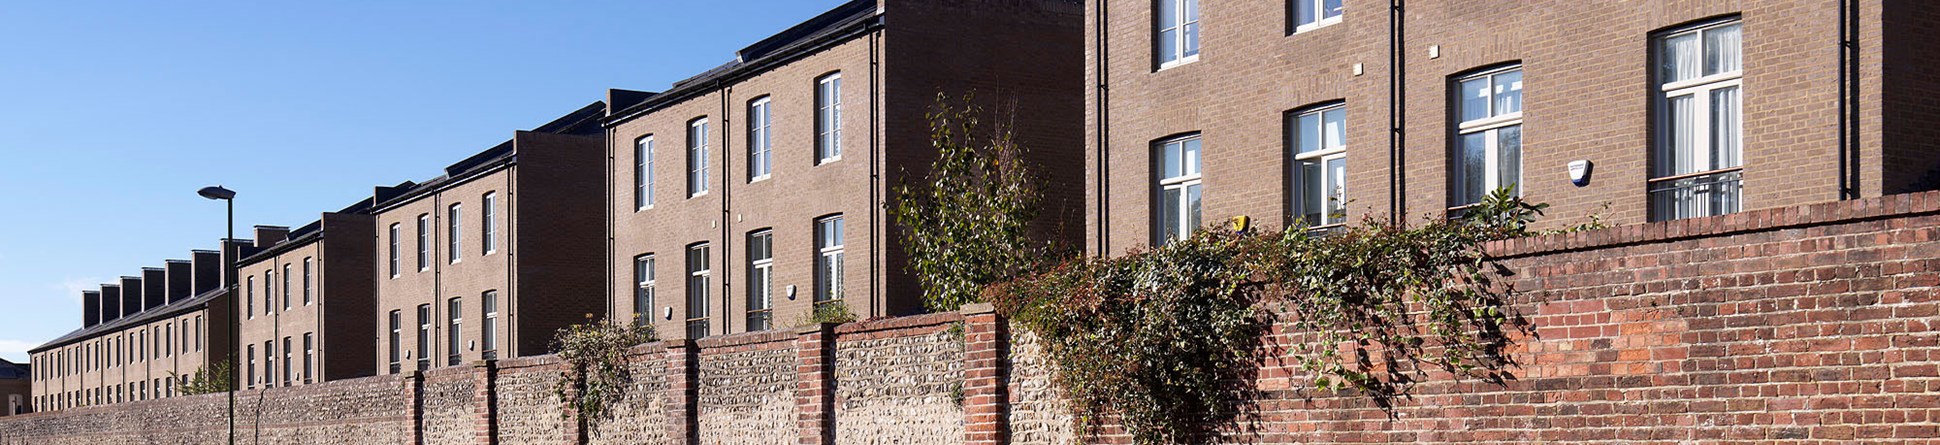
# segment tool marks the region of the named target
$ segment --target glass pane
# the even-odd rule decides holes
[[[1520,194],[1521,171],[1520,158],[1520,144],[1522,135],[1519,125],[1497,129],[1497,155],[1496,186],[1510,188],[1513,193]]]
[[[1183,148],[1183,169],[1182,174],[1188,176],[1200,174],[1200,140],[1196,137],[1182,142]]]
[[[1704,57],[1704,74],[1709,75],[1737,71],[1741,70],[1741,26],[1736,24],[1703,31]]]
[[[1461,187],[1460,200],[1460,205],[1477,203],[1487,190],[1485,173],[1486,167],[1487,132],[1479,132],[1462,135],[1459,183]]]
[[[1196,183],[1186,187],[1187,213],[1187,220],[1183,232],[1188,234],[1199,229],[1203,225],[1201,217],[1202,213],[1202,186]]]
[[[1657,161],[1657,176],[1669,176],[1695,172],[1694,148],[1693,97],[1689,95],[1671,98],[1668,104],[1667,122],[1664,129],[1666,141],[1660,145],[1661,149]]]
[[[1344,147],[1344,118],[1345,112],[1344,108],[1337,108],[1325,111],[1322,116],[1324,125],[1324,134],[1323,147],[1326,149],[1335,149]]]
[[[1185,24],[1182,28],[1184,33],[1183,51],[1181,55],[1183,57],[1193,56],[1199,54],[1199,25],[1195,22]]]
[[[1181,200],[1182,202],[1181,189],[1175,188],[1168,188],[1162,191],[1162,206],[1158,226],[1159,231],[1162,235],[1161,242],[1177,239],[1180,232],[1180,222],[1182,218]]]
[[[1680,35],[1672,36],[1664,39],[1663,46],[1660,56],[1662,65],[1661,69],[1662,83],[1669,83],[1698,77],[1700,51],[1697,33],[1687,33]]]
[[[1340,16],[1343,11],[1343,4],[1342,0],[1321,0],[1321,16],[1324,18],[1332,18]]]
[[[1323,188],[1320,164],[1316,162],[1304,161],[1298,163],[1299,187],[1295,195],[1299,198],[1300,213],[1306,222],[1311,225],[1317,225],[1324,224],[1320,218],[1322,205],[1325,199],[1321,196]]]
[[[1520,70],[1496,74],[1493,78],[1494,106],[1492,115],[1498,116],[1520,112],[1522,103],[1522,74]]]
[[[1316,22],[1315,0],[1292,0],[1292,1],[1296,26],[1307,25]]]
[[[1488,78],[1482,77],[1461,82],[1459,87],[1460,95],[1459,101],[1461,121],[1466,122],[1485,118],[1490,116],[1489,103],[1489,91],[1490,83]]]
[[[831,273],[830,278],[831,286],[830,299],[839,299],[844,298],[844,282],[843,278],[844,266],[844,255],[839,254],[832,255],[830,260],[831,266]]]
[[[1163,159],[1161,173],[1163,178],[1172,178],[1181,176],[1182,164],[1180,145],[1176,142],[1169,142],[1161,145],[1160,150]]]
[[[1346,199],[1344,191],[1345,165],[1344,156],[1326,160],[1326,189],[1328,194],[1327,205],[1327,216],[1326,220],[1329,224],[1341,222],[1345,217],[1345,203]]]
[[[1741,108],[1739,86],[1711,90],[1710,115],[1710,127],[1711,143],[1710,149],[1711,169],[1719,169],[1740,166]]]
[[[1315,113],[1308,113],[1297,116],[1294,126],[1294,130],[1298,141],[1298,153],[1309,153],[1319,150],[1321,145],[1320,116]]]
[[[1166,29],[1159,32],[1156,40],[1158,47],[1157,53],[1161,63],[1173,61],[1179,59],[1177,38],[1179,30],[1175,29]]]
[[[1160,29],[1168,29],[1177,27],[1178,21],[1179,2],[1184,0],[1159,0],[1156,10],[1157,16],[1157,22]]]

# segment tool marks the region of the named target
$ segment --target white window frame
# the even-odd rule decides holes
[[[483,315],[483,322],[480,329],[482,354],[485,359],[490,360],[497,359],[498,342],[496,338],[498,331],[497,327],[499,315],[498,304],[498,293],[494,290],[486,290],[481,295],[481,308]]]
[[[687,162],[688,168],[687,177],[689,198],[706,195],[709,190],[709,130],[708,119],[703,117],[692,120],[688,123],[687,144]]]
[[[305,257],[303,261],[303,301],[305,306],[309,306],[314,304],[314,257]]]
[[[416,362],[419,370],[428,369],[432,362],[428,354],[435,348],[435,339],[433,333],[435,326],[435,317],[433,304],[422,304],[417,307],[419,321],[418,342],[416,353]]]
[[[293,265],[288,263],[284,263],[282,269],[282,292],[284,308],[287,311],[292,309],[292,291],[291,280]]]
[[[1734,17],[1689,26],[1654,37],[1651,44],[1656,63],[1651,69],[1658,89],[1653,100],[1657,123],[1652,145],[1650,178],[1646,189],[1651,221],[1656,221],[1720,215],[1740,211],[1743,205],[1742,174],[1731,189],[1735,196],[1728,197],[1733,203],[1728,210],[1711,209],[1688,215],[1660,214],[1657,190],[1660,184],[1669,184],[1682,180],[1739,173],[1743,171],[1743,128],[1745,91],[1743,87],[1744,64],[1743,19]],[[1735,88],[1738,94],[1737,151],[1733,156],[1736,164],[1721,166],[1711,156],[1714,130],[1710,122],[1713,118],[1712,92]],[[1666,171],[1667,156],[1675,156],[1671,99],[1689,96],[1692,104],[1689,116],[1696,121],[1687,127],[1694,131],[1689,137],[1693,142],[1690,156],[1693,164],[1712,168],[1687,172]],[[1737,26],[1739,34],[1738,69],[1705,75],[1702,64],[1706,57],[1705,32]],[[1697,46],[1698,77],[1666,83],[1662,69],[1667,60],[1668,40],[1685,35],[1695,35]]]
[[[417,234],[418,242],[418,265],[420,273],[430,270],[431,258],[431,216],[427,213],[418,215],[418,230]]]
[[[1523,194],[1524,163],[1518,162],[1514,181],[1506,185],[1500,175],[1501,161],[1500,129],[1522,126],[1526,99],[1526,87],[1522,85],[1526,80],[1517,80],[1511,87],[1520,92],[1516,111],[1504,113],[1496,109],[1496,98],[1503,92],[1497,90],[1495,80],[1497,76],[1511,74],[1523,75],[1522,65],[1518,64],[1491,69],[1457,78],[1453,83],[1456,99],[1452,100],[1455,119],[1460,120],[1464,115],[1463,101],[1466,90],[1461,86],[1467,82],[1478,80],[1487,82],[1484,117],[1458,122],[1456,136],[1451,139],[1451,187],[1451,209],[1464,209],[1479,202],[1484,196],[1466,196],[1466,166],[1463,154],[1465,136],[1482,133],[1484,141],[1483,195],[1499,188],[1512,186],[1515,197]]]
[[[1291,194],[1297,202],[1304,203],[1308,200],[1319,200],[1321,204],[1320,221],[1310,223],[1314,227],[1330,227],[1346,223],[1347,175],[1343,172],[1337,178],[1328,165],[1337,160],[1345,165],[1349,144],[1345,133],[1348,128],[1345,103],[1336,103],[1300,111],[1289,116],[1290,138],[1288,150],[1293,160],[1292,167],[1296,173],[1296,179],[1291,182]],[[1299,177],[1300,164],[1309,162],[1320,165],[1322,188],[1331,183],[1339,186],[1331,194],[1326,190],[1306,190],[1306,181]],[[1326,113],[1341,111],[1341,145],[1328,148],[1325,135]],[[1311,152],[1299,153],[1299,144],[1306,131],[1320,132],[1320,149]],[[1303,128],[1298,123],[1305,116],[1316,116],[1315,121],[1318,125],[1314,128]],[[1305,218],[1305,205],[1296,205],[1294,212],[1297,219]],[[1336,215],[1328,206],[1328,200],[1339,201],[1341,210]]]
[[[1154,0],[1154,7],[1153,51],[1159,64],[1159,71],[1195,62],[1199,59],[1200,45],[1203,39],[1203,31],[1200,26],[1198,0]],[[1171,23],[1157,23],[1162,16],[1159,9],[1165,7],[1168,1],[1173,2],[1173,16],[1178,20]],[[1173,47],[1176,51],[1172,54],[1160,53],[1164,46],[1160,43],[1167,31],[1173,31]],[[1189,38],[1189,34],[1201,37],[1197,39]]]
[[[747,321],[746,327],[748,331],[763,330],[773,327],[773,298],[773,230],[763,229],[749,234],[747,243],[749,263],[747,297],[746,303]],[[762,325],[757,329],[755,323],[758,314]],[[762,250],[756,250],[758,238]]]
[[[264,280],[263,285],[265,310],[264,315],[271,315],[275,313],[274,308],[275,299],[274,294],[274,280],[275,272],[273,266],[271,269],[265,270],[263,276]]]
[[[816,102],[816,166],[842,160],[841,82],[842,76],[839,71],[822,76],[816,80],[815,98]]]
[[[1293,33],[1297,34],[1340,23],[1344,14],[1344,4],[1346,0],[1336,0],[1343,3],[1340,10],[1330,16],[1326,15],[1325,5],[1328,0],[1289,0],[1289,14],[1287,19],[1289,23],[1293,24]],[[1313,15],[1314,21],[1306,23],[1298,23],[1299,17],[1297,10],[1304,8]]]
[[[636,326],[647,326],[652,323],[656,286],[656,258],[652,253],[634,257],[634,277],[636,285],[633,297],[634,322]]]
[[[752,183],[768,179],[773,175],[772,118],[771,97],[763,96],[750,102],[748,106],[748,175],[748,182]]]
[[[297,370],[294,365],[294,358],[292,337],[285,336],[282,343],[283,357],[283,374],[282,386],[290,386],[296,380],[296,374]]]
[[[402,371],[401,365],[404,359],[404,351],[401,334],[402,326],[402,315],[401,310],[390,310],[388,319],[390,330],[389,368],[394,375]]]
[[[635,202],[636,212],[653,208],[654,204],[653,188],[655,180],[653,169],[654,163],[654,136],[650,134],[642,137],[636,141],[635,152],[636,161],[635,166]]]
[[[454,203],[448,206],[447,222],[448,250],[448,263],[453,264],[461,263],[463,258],[462,249],[462,203]]]
[[[688,338],[705,337],[711,330],[709,319],[711,311],[708,305],[711,300],[711,244],[704,242],[691,245],[686,249],[688,278],[686,287],[687,305],[685,317]],[[699,255],[697,262],[696,251]]]
[[[246,318],[251,319],[255,318],[254,303],[255,276],[249,275],[245,277],[245,284],[243,287],[245,294],[244,298]]]
[[[389,268],[390,276],[393,280],[401,276],[400,242],[399,238],[401,234],[401,223],[392,223],[389,228]]]
[[[313,383],[314,368],[315,362],[315,352],[314,333],[307,332],[303,334],[304,354],[303,376],[302,381],[305,385]]]
[[[496,219],[497,213],[497,192],[487,192],[481,197],[482,203],[481,216],[482,232],[481,241],[484,255],[490,255],[496,253],[497,229]]]
[[[819,304],[834,301],[843,301],[846,296],[846,285],[844,277],[846,267],[845,248],[846,229],[843,215],[838,214],[815,219],[814,224],[816,245],[815,270],[815,290],[814,301]]]
[[[1199,133],[1185,135],[1160,140],[1154,143],[1155,154],[1154,163],[1157,179],[1153,197],[1158,214],[1154,216],[1153,233],[1154,244],[1162,245],[1173,241],[1187,239],[1200,229],[1202,216],[1194,213],[1188,198],[1195,188],[1201,193],[1203,207],[1204,186],[1203,181],[1203,142]],[[1165,158],[1172,151],[1177,151],[1180,162],[1180,174],[1174,175],[1166,171]],[[1178,208],[1167,208],[1164,203],[1165,193],[1177,190],[1181,197]],[[1176,236],[1167,236],[1165,228],[1175,226],[1180,229]],[[1197,141],[1199,149],[1187,150],[1189,144]]]
[[[462,362],[463,349],[462,344],[462,297],[452,297],[447,304],[447,317],[448,321],[447,328],[447,366],[456,366]]]

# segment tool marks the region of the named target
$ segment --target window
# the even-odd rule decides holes
[[[264,341],[263,347],[264,355],[264,366],[262,371],[263,383],[265,387],[275,387],[276,377],[276,355],[274,347],[275,345],[273,340]]]
[[[636,211],[651,208],[654,202],[653,190],[654,178],[653,169],[654,139],[652,135],[648,135],[637,140],[635,154],[636,159],[634,179]]]
[[[482,301],[483,323],[481,327],[481,338],[483,359],[490,360],[497,360],[497,341],[496,337],[498,320],[498,304],[496,291],[485,291],[482,295]]]
[[[1158,63],[1161,69],[1195,61],[1199,53],[1199,15],[1198,0],[1158,0],[1155,12],[1157,31],[1154,36]]]
[[[815,258],[815,301],[819,303],[840,300],[844,297],[843,268],[844,255],[843,220],[841,214],[816,220],[815,227],[817,254]]]
[[[769,330],[771,318],[772,286],[773,276],[772,241],[772,233],[768,229],[748,234],[747,249],[749,264],[746,306],[747,310],[746,329],[750,331]]]
[[[304,305],[308,306],[313,304],[314,275],[313,258],[307,257],[303,260],[303,277],[302,281],[303,289],[303,301]]]
[[[448,328],[447,332],[448,340],[447,348],[448,352],[448,366],[458,366],[462,360],[462,342],[461,338],[462,308],[461,298],[451,298],[448,303]]]
[[[394,223],[389,226],[388,263],[390,277],[395,278],[400,277],[399,242],[399,238],[401,230],[400,224]]]
[[[274,278],[274,269],[269,270],[265,270],[263,274],[263,292],[264,314],[273,314],[274,298],[274,290],[273,286]]]
[[[389,338],[389,373],[396,374],[401,372],[401,355],[402,351],[401,340],[401,311],[397,310],[391,310],[388,317],[390,331]]]
[[[711,281],[711,269],[709,263],[709,246],[706,242],[689,246],[687,253],[687,269],[688,275],[686,289],[687,299],[686,304],[687,336],[695,339],[707,336],[709,332],[708,315],[709,288]]]
[[[283,264],[282,284],[281,287],[283,304],[286,311],[292,309],[292,303],[291,292],[292,286],[290,285],[293,265],[289,264]]]
[[[841,73],[833,73],[818,79],[815,97],[817,109],[816,120],[817,137],[816,142],[817,165],[841,159]]]
[[[1292,27],[1292,32],[1299,33],[1340,22],[1343,9],[1343,0],[1289,0],[1289,5]]]
[[[462,204],[451,204],[448,209],[448,246],[449,262],[454,264],[460,262],[462,258],[462,245],[461,241],[462,219]]]
[[[1162,245],[1171,241],[1190,237],[1201,225],[1201,203],[1203,192],[1201,169],[1201,142],[1198,134],[1162,141],[1157,144],[1160,172],[1157,187],[1159,209],[1155,223],[1155,236],[1154,245]]]
[[[481,226],[483,230],[482,241],[484,255],[489,255],[496,252],[496,192],[485,194],[482,198]]]
[[[163,328],[161,355],[165,357],[173,356],[174,352],[174,344],[175,333],[173,324],[165,324]]]
[[[1326,226],[1344,223],[1346,218],[1345,169],[1346,146],[1344,138],[1345,126],[1345,106],[1337,104],[1295,113],[1289,119],[1288,127],[1293,163],[1293,189],[1289,194],[1302,222],[1310,226]]]
[[[203,347],[203,342],[205,337],[202,326],[202,316],[199,315],[195,317],[195,348],[197,351],[201,351]]]
[[[1648,181],[1653,220],[1666,220],[1727,214],[1739,211],[1741,204],[1741,94],[1742,78],[1741,49],[1741,24],[1734,19],[1679,30],[1656,39],[1659,87],[1656,110],[1658,120],[1652,180]]]
[[[294,352],[292,346],[292,337],[285,336],[282,343],[283,359],[282,386],[289,386],[296,377],[296,369],[294,365]]]
[[[1451,207],[1461,208],[1478,203],[1490,192],[1499,188],[1507,188],[1520,196],[1523,80],[1520,66],[1492,70],[1458,79],[1456,83],[1456,116],[1458,137],[1454,138],[1451,171]]]
[[[243,289],[245,292],[244,300],[245,304],[245,311],[246,317],[251,319],[255,318],[254,305],[255,276],[250,276],[246,278],[246,284]]]
[[[418,251],[417,264],[420,271],[427,271],[430,265],[431,249],[430,237],[431,221],[428,214],[422,214],[418,216],[417,227],[417,249]]]
[[[690,122],[687,137],[688,168],[687,183],[690,197],[700,196],[708,192],[708,158],[709,154],[708,139],[708,122],[704,117]]]
[[[633,301],[633,314],[635,326],[643,327],[648,326],[651,322],[655,289],[655,257],[651,254],[646,254],[634,258],[634,275],[636,286]]]
[[[315,349],[313,333],[303,333],[303,342],[304,354],[302,372],[302,383],[309,384],[313,382],[312,378],[314,369],[315,359]]]
[[[771,127],[772,119],[770,98],[762,97],[750,102],[748,109],[748,175],[748,181],[753,182],[768,178],[772,172],[772,140]]]
[[[430,367],[430,361],[429,354],[431,350],[433,322],[432,317],[432,307],[428,304],[418,306],[418,343],[415,352],[418,370],[424,370]]]

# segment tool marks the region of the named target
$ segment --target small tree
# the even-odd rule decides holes
[[[1026,150],[1015,142],[1009,116],[986,130],[981,119],[984,110],[973,104],[974,95],[965,95],[959,104],[951,104],[946,95],[938,93],[933,110],[926,114],[937,155],[928,174],[917,183],[901,182],[895,189],[897,200],[889,210],[899,225],[908,266],[922,287],[924,304],[932,311],[949,311],[980,300],[983,287],[1025,272],[1047,262],[1051,250],[1049,242],[1033,241],[1028,228],[1039,213],[1040,196],[1033,184],[1034,177],[1025,158]]]
[[[194,395],[226,392],[230,390],[233,379],[232,364],[225,360],[214,363],[210,368],[199,368],[186,380],[180,375],[170,371],[170,380],[177,385],[177,391],[184,395]]]
[[[590,322],[574,325],[558,332],[553,340],[554,351],[568,366],[555,386],[555,395],[573,410],[561,415],[577,413],[579,422],[586,426],[582,431],[597,428],[599,421],[610,414],[609,407],[621,401],[632,378],[624,358],[629,347],[657,340],[655,333],[650,327],[637,327],[631,324],[605,321]]]

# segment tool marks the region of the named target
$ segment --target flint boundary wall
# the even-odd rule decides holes
[[[1301,375],[1271,361],[1260,374],[1259,421],[1232,440],[1241,443],[1508,443],[1741,444],[1940,443],[1940,240],[1940,192],[1927,192],[1503,241],[1485,247],[1515,274],[1519,310],[1535,324],[1537,337],[1518,339],[1516,379],[1502,386],[1432,377],[1390,415],[1358,396],[1303,392]],[[589,432],[568,416],[551,391],[565,367],[553,356],[518,358],[399,376],[384,376],[240,393],[242,443],[473,444],[770,444],[1067,444],[1076,438],[1067,405],[1058,399],[1040,343],[981,304],[955,312],[642,345],[630,351],[634,385],[613,417]],[[216,394],[0,418],[0,445],[222,443],[225,396]],[[1108,424],[1087,443],[1129,443],[1130,439]],[[1271,339],[1282,342],[1293,333],[1280,328]]]

